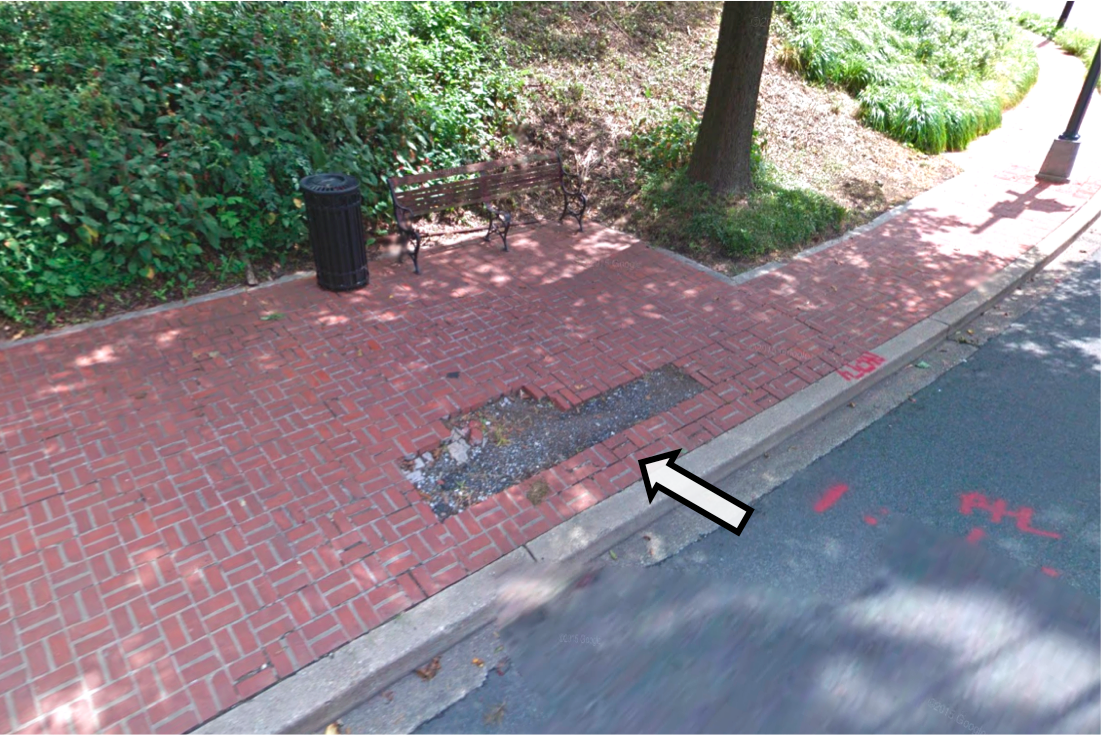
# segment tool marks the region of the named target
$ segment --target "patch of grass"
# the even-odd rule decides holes
[[[1030,11],[1021,11],[1015,15],[1016,22],[1026,29],[1050,39],[1062,50],[1077,57],[1088,67],[1097,48],[1099,42],[1098,38],[1078,28],[1063,28],[1056,31],[1057,18],[1045,17]],[[1097,86],[1101,90],[1101,79]]]
[[[668,176],[649,176],[644,184],[640,197],[647,231],[654,243],[674,249],[686,249],[694,255],[707,247],[716,248],[729,257],[736,259],[752,258],[792,249],[827,238],[841,230],[847,211],[828,197],[806,189],[785,187],[767,180],[759,183],[756,189],[746,195],[713,196],[705,185],[690,180],[682,167]]]
[[[635,158],[642,175],[639,218],[648,237],[656,244],[698,255],[708,248],[716,249],[728,257],[740,260],[756,258],[776,252],[790,250],[838,232],[843,224],[847,211],[827,196],[802,188],[790,188],[778,182],[774,173],[765,163],[759,140],[755,140],[751,152],[751,165],[757,188],[745,195],[713,196],[705,185],[691,181],[686,173],[698,125],[698,116],[675,107],[668,116],[651,124],[643,124],[624,142],[623,147]]]
[[[783,61],[810,81],[840,86],[859,100],[861,120],[869,126],[929,154],[962,149],[972,140],[1001,125],[1001,111],[1018,103],[1036,81],[1039,68],[1032,43],[1019,31],[1003,3],[989,2],[870,3],[852,2],[825,3],[783,2],[776,5],[782,21],[777,24],[784,46]]]

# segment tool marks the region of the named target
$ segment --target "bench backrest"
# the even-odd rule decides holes
[[[505,195],[561,183],[563,170],[560,157],[555,153],[539,153],[504,160],[483,162],[459,167],[390,178],[388,184],[395,204],[409,210],[414,216],[450,208],[488,203]]]

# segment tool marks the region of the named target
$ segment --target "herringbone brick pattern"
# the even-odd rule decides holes
[[[583,236],[555,226],[516,231],[509,255],[483,244],[425,252],[423,277],[406,266],[374,266],[369,289],[344,296],[319,291],[311,279],[292,282],[0,350],[0,729],[18,732],[183,732],[272,684],[638,479],[637,457],[677,446],[689,451],[843,366],[954,300],[1050,232],[1098,190],[1099,180],[1060,187],[1037,187],[1029,171],[1015,170],[994,181],[962,178],[876,230],[736,287],[611,230],[591,224]],[[542,473],[554,492],[536,507],[518,486],[440,524],[397,468],[403,456],[433,448],[446,434],[441,419],[518,389],[566,408],[671,362],[705,385],[703,393]]]

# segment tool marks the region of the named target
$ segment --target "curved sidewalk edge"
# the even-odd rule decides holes
[[[678,506],[663,494],[649,505],[640,480],[628,488],[586,510],[393,619],[195,729],[195,733],[321,732],[326,725],[374,694],[382,691],[417,667],[493,621],[498,583],[504,572],[543,561],[585,561],[593,559]],[[864,377],[849,381],[834,372],[681,458],[680,465],[713,483],[847,402],[904,366],[964,325],[1046,265],[1079,237],[1101,214],[1101,197],[1099,193],[1030,250],[966,295],[873,350],[885,363]],[[739,498],[751,504],[760,494]]]

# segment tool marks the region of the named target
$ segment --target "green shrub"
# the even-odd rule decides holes
[[[866,3],[860,2],[780,2],[777,7],[783,22],[777,24],[784,42],[784,61],[811,81],[838,85],[860,101],[862,121],[869,126],[928,153],[962,149],[975,138],[1001,125],[1001,111],[1019,102],[1035,82],[1039,67],[1031,43],[1017,29],[1003,3],[986,2]]]
[[[674,106],[653,122],[644,118],[636,123],[635,130],[621,144],[624,150],[632,156],[641,171],[646,174],[675,171],[688,165],[699,128],[700,118],[695,112]],[[755,179],[763,173],[765,165],[760,145],[757,139],[758,132],[754,131],[754,140],[751,150],[751,169]]]
[[[759,182],[754,190],[743,196],[713,196],[706,185],[688,180],[685,168],[647,176],[639,195],[648,234],[656,244],[667,247],[693,250],[708,244],[733,259],[745,259],[794,248],[840,231],[847,210],[825,196],[809,190],[785,188],[767,180]]]
[[[751,258],[777,251],[788,250],[837,231],[841,226],[847,211],[827,197],[808,190],[786,188],[773,181],[772,172],[766,164],[756,130],[750,154],[755,189],[745,195],[713,196],[706,185],[691,181],[686,173],[699,126],[699,117],[690,111],[674,107],[656,120],[642,120],[621,145],[634,158],[641,175],[639,201],[644,231],[656,244],[674,249],[712,247],[734,259]]]
[[[1098,47],[1099,39],[1078,28],[1065,28],[1056,30],[1057,19],[1043,16],[1030,11],[1021,11],[1016,14],[1015,19],[1019,25],[1033,32],[1053,40],[1057,46],[1066,52],[1079,58],[1087,67],[1091,64],[1093,56]],[[1101,90],[1101,79],[1097,87]]]
[[[1057,21],[1055,18],[1047,18],[1031,11],[1020,11],[1014,17],[1017,23],[1023,27],[1046,38],[1050,38],[1054,34]]]
[[[181,278],[201,264],[245,255],[278,257],[305,240],[298,179],[319,170],[344,170],[363,183],[365,216],[372,221],[389,216],[386,176],[477,159],[506,139],[515,114],[519,79],[503,61],[494,26],[495,6],[484,3],[17,3],[0,4],[0,312],[17,320],[33,309],[61,306],[65,299],[146,278]]]

